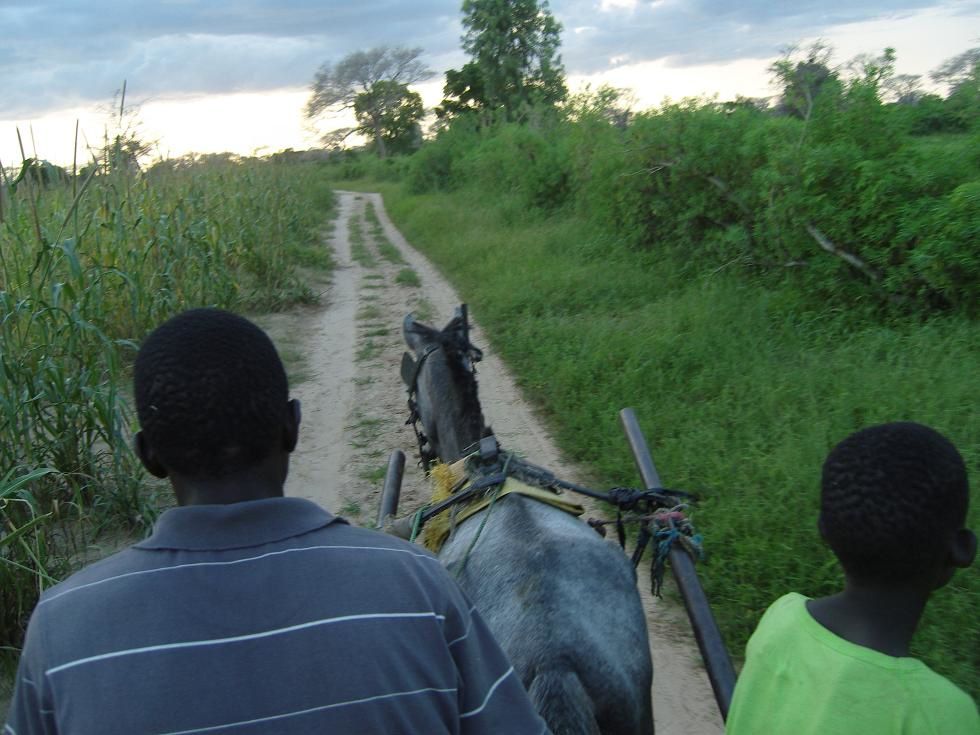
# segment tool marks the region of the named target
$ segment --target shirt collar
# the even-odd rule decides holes
[[[163,513],[156,522],[153,535],[134,546],[148,550],[224,550],[257,546],[283,540],[325,527],[335,522],[346,523],[343,519],[337,518],[309,500],[292,497],[279,497],[220,505],[194,505],[172,508]]]

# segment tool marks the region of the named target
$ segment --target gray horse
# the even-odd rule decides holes
[[[555,735],[646,735],[654,733],[650,693],[652,670],[645,619],[632,567],[625,555],[577,518],[543,502],[517,494],[506,495],[489,511],[482,511],[458,524],[441,550],[439,559],[452,571],[508,655],[537,708]],[[441,331],[416,322],[410,313],[404,320],[404,338],[416,357],[404,356],[401,376],[414,390],[416,411],[429,445],[422,459],[434,456],[448,463],[460,459],[466,449],[490,433],[480,407],[473,364],[481,355],[468,341],[465,308]]]

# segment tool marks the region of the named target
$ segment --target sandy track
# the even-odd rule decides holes
[[[303,426],[286,493],[309,498],[361,525],[372,525],[387,458],[392,449],[402,449],[408,456],[400,508],[407,513],[423,502],[427,488],[416,464],[417,453],[413,431],[403,423],[408,414],[398,368],[404,347],[401,335],[402,317],[409,311],[441,327],[462,300],[433,266],[407,243],[385,215],[380,195],[339,192],[339,214],[329,241],[338,264],[324,309],[278,316],[263,323],[277,341],[303,335],[300,343],[308,379],[292,389],[303,405]],[[650,597],[646,573],[640,574],[640,587],[647,613],[655,671],[653,693],[655,717],[658,735],[718,735],[724,731],[684,615],[678,604]],[[582,473],[561,456],[545,427],[522,397],[510,373],[493,352],[478,324],[479,314],[473,314],[473,342],[486,350],[478,369],[484,414],[504,447],[516,448],[530,459],[566,479],[582,481]],[[374,209],[384,238],[400,251],[404,264],[384,260],[365,213]],[[352,226],[356,252],[359,229],[372,263],[352,256]],[[406,267],[417,273],[420,286],[406,285],[395,280]]]

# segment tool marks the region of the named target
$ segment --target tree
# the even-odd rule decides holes
[[[930,75],[935,82],[947,85],[949,92],[945,104],[949,114],[957,121],[957,127],[963,130],[977,129],[980,124],[980,46],[968,50],[946,61]]]
[[[980,74],[978,70],[980,66],[980,46],[968,50],[956,56],[946,60],[942,65],[929,74],[931,78],[936,83],[946,85],[951,95],[955,94],[963,85],[976,84]]]
[[[421,130],[418,122],[425,114],[420,94],[409,90],[407,85],[392,81],[380,81],[373,84],[370,90],[357,96],[354,105],[354,112],[357,120],[361,123],[356,132],[372,137],[380,156],[384,157],[388,153],[404,153],[416,149],[421,142]]]
[[[803,119],[809,119],[816,99],[827,80],[836,79],[837,75],[829,65],[834,50],[822,42],[817,40],[805,53],[801,60],[795,46],[785,50],[782,57],[768,68],[776,83],[783,87],[778,109],[782,113]]]
[[[463,49],[472,57],[461,69],[447,72],[443,103],[436,113],[442,116],[455,116],[465,112],[503,109],[511,119],[523,118],[529,108],[538,105],[553,106],[565,99],[567,92],[564,79],[564,69],[558,54],[561,26],[549,12],[547,0],[464,0],[462,8],[464,15]]]
[[[413,135],[423,111],[419,94],[409,91],[408,86],[431,77],[433,73],[417,58],[423,53],[421,48],[402,48],[378,47],[365,51],[353,52],[334,65],[325,62],[317,72],[311,88],[312,95],[306,106],[306,117],[312,120],[325,112],[338,113],[345,110],[353,111],[358,124],[356,128],[334,132],[328,135],[334,139],[343,138],[353,132],[357,132],[370,136],[380,157],[385,157],[391,144],[400,145],[406,135]]]
[[[903,74],[894,75],[885,81],[884,85],[894,98],[896,103],[902,105],[916,105],[922,100],[925,94],[921,86],[921,75]]]

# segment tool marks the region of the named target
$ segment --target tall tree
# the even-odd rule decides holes
[[[414,136],[423,113],[421,99],[418,94],[409,90],[410,85],[431,77],[433,72],[420,61],[421,48],[402,48],[378,47],[365,51],[353,52],[335,64],[324,63],[317,72],[311,88],[312,95],[306,106],[306,117],[312,120],[324,113],[337,113],[348,110],[353,112],[358,123],[357,128],[334,131],[330,134],[331,139],[344,138],[355,131],[371,137],[378,155],[384,158],[392,144],[400,146],[408,135]]]
[[[567,94],[564,78],[564,69],[558,54],[561,27],[551,14],[546,0],[464,0],[462,7],[465,32],[462,40],[463,48],[472,58],[461,69],[447,71],[442,107],[436,111],[442,116],[451,116],[470,111],[504,109],[510,118],[521,118],[530,107],[541,104],[553,105],[563,100]]]
[[[946,85],[951,95],[956,93],[964,85],[976,84],[980,74],[980,47],[975,47],[948,59],[939,67],[930,74],[931,79],[937,83]]]
[[[833,50],[819,40],[801,54],[795,46],[784,50],[783,56],[768,68],[775,81],[783,89],[777,109],[784,114],[808,120],[812,112],[816,99],[822,88],[828,81],[836,78],[837,74],[829,66]]]

